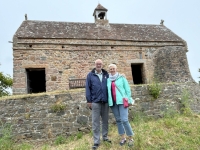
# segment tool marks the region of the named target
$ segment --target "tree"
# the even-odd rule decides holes
[[[1,71],[0,74],[0,97],[10,95],[10,93],[6,90],[12,87],[13,81],[13,79],[9,76],[11,75],[4,75]]]
[[[200,82],[199,80],[199,84],[200,86]],[[200,68],[199,71],[200,73]],[[199,76],[199,78],[200,78],[200,77]]]

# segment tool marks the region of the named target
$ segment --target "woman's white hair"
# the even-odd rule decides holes
[[[110,64],[108,67],[108,68],[113,67],[116,69],[118,67],[114,64]]]

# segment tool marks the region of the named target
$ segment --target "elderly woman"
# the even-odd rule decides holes
[[[119,74],[117,71],[117,66],[114,64],[110,64],[109,67],[109,78],[107,79],[108,95],[108,103],[115,117],[118,129],[118,132],[121,137],[120,145],[122,146],[123,145],[126,143],[126,139],[125,132],[128,137],[128,146],[133,146],[133,139],[132,137],[134,134],[132,130],[131,126],[128,119],[128,108],[125,108],[123,104],[123,99],[124,97],[128,98],[128,103],[131,104],[132,104],[131,91],[128,82],[124,76]]]

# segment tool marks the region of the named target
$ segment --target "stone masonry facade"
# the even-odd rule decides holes
[[[62,40],[54,39],[56,40],[34,39],[18,39],[16,44],[14,43],[13,51],[14,61],[13,80],[14,78],[13,91],[14,94],[22,94],[27,93],[27,87],[26,68],[45,68],[46,82],[46,91],[63,90],[69,89],[69,79],[78,78],[86,78],[88,72],[92,70],[94,66],[94,61],[99,58],[104,61],[104,68],[108,70],[107,66],[111,63],[117,64],[119,72],[125,74],[129,82],[133,84],[131,64],[143,64],[142,76],[144,84],[150,83],[155,73],[159,76],[160,81],[167,82],[179,82],[192,81],[187,62],[185,45],[181,43],[166,42],[162,43],[156,42],[143,43],[139,42],[117,41],[93,40]]]
[[[11,98],[3,100],[2,98],[0,101],[0,117],[1,123],[10,123],[12,126],[12,133],[13,137],[16,141],[21,140],[51,140],[56,138],[57,136],[62,135],[67,137],[74,134],[78,132],[88,133],[92,131],[91,122],[91,111],[87,107],[85,96],[85,89],[78,89],[74,90],[68,90],[62,93],[57,94],[55,93],[48,93],[41,95],[33,96],[27,95],[22,98]],[[168,83],[162,84],[162,88],[161,93],[158,99],[152,101],[152,97],[149,93],[148,89],[148,85],[131,85],[132,95],[135,100],[135,105],[129,107],[129,112],[130,122],[136,112],[142,112],[151,117],[159,118],[163,116],[163,112],[169,109],[180,111],[181,102],[184,92],[184,88],[189,94],[189,100],[191,109],[195,113],[200,113],[200,92],[199,85],[194,83],[189,83],[185,84],[181,83]],[[55,113],[51,108],[54,104],[58,103],[66,105],[66,107],[63,111]],[[110,110],[110,116],[109,123],[115,123],[113,114]]]

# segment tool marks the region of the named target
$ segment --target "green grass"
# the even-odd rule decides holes
[[[0,141],[0,149],[2,150],[6,149],[5,150],[13,149],[12,148],[14,144],[12,140],[11,139],[11,134],[12,126],[9,124],[5,124],[1,122],[0,133],[1,134]]]
[[[32,150],[34,146],[27,143],[21,143],[23,144],[19,144],[18,146],[13,147],[13,150]]]
[[[135,134],[134,137],[134,145],[133,150],[200,150],[200,116],[195,114],[188,115],[184,114],[180,114],[172,115],[171,117],[167,116],[158,120],[146,117],[141,113],[136,113],[134,118],[130,122]],[[19,144],[15,143],[11,140],[10,131],[10,125],[2,125],[2,130],[4,134],[0,139],[0,149],[3,150],[55,150],[90,150],[93,143],[92,133],[84,134],[81,132],[79,132],[75,135],[69,137],[59,136],[51,143],[45,143],[38,145],[32,145],[24,143]],[[109,132],[109,137],[112,141],[112,144],[102,142],[98,150],[131,150],[127,145],[123,146],[119,145],[120,138],[118,134],[116,125],[110,125]]]
[[[66,137],[65,137],[61,135],[57,137],[55,141],[55,145],[60,145],[66,143]]]
[[[137,114],[135,118],[130,122],[135,134],[134,137],[134,147],[131,149],[138,150],[200,150],[200,116],[194,114],[189,116],[185,115],[173,115],[172,119],[171,117],[166,117],[156,120],[147,118],[147,117],[139,119],[139,116],[144,116],[141,114]],[[83,135],[81,137],[77,135],[67,138],[66,143],[58,146],[54,145],[48,147],[49,150],[66,150],[64,149],[73,150],[86,150],[91,149],[93,142],[93,138],[91,133]],[[102,142],[98,150],[130,150],[130,149],[127,145],[123,146],[119,145],[120,138],[118,135],[117,128],[115,125],[111,125],[109,131],[109,137],[112,141],[112,144],[107,144],[109,143]],[[42,145],[40,149],[42,150]]]

